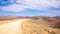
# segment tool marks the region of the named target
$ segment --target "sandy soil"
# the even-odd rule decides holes
[[[0,26],[0,34],[22,34],[22,31],[21,26],[22,20],[18,20],[10,23],[8,23],[1,25]]]

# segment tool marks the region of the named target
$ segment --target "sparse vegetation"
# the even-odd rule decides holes
[[[16,21],[16,19],[26,19],[22,22],[21,26],[23,31],[23,34],[60,34],[60,17],[52,17],[40,16],[28,17],[14,17],[14,15],[12,20],[12,17],[6,18],[8,17],[4,18],[6,17],[2,18],[0,18],[0,25],[3,24],[11,22]]]
[[[50,27],[40,24],[36,23],[37,22],[32,19],[29,20],[24,20],[22,24],[22,29],[24,34],[59,34],[60,33],[60,29],[57,29]]]

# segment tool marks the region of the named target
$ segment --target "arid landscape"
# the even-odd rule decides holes
[[[45,16],[37,16],[29,17],[25,17],[17,16],[19,17],[13,16],[0,16],[0,34],[60,34],[60,16],[49,17]]]
[[[0,0],[0,34],[60,34],[60,0]]]

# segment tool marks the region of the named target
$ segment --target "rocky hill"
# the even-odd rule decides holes
[[[21,26],[23,31],[23,34],[60,34],[60,28],[59,28],[60,26],[55,28],[52,28],[56,26],[53,26],[55,23],[53,24],[54,21],[52,21],[52,23],[50,24],[50,22],[46,23],[47,22],[47,20],[46,21],[44,19],[41,19],[41,21],[38,24],[37,21],[31,19],[25,20],[22,22]],[[53,24],[52,26],[51,24]],[[49,26],[51,26],[50,28]],[[44,23],[44,24],[43,23]],[[53,27],[52,27],[53,26]]]
[[[1,16],[0,14],[0,20],[5,20],[16,19],[18,17],[14,16],[9,16],[11,15],[7,16]]]

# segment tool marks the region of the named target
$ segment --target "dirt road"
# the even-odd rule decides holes
[[[0,34],[22,34],[22,30],[21,27],[22,20],[16,20],[18,21],[14,21],[14,22],[1,25],[0,26]]]

